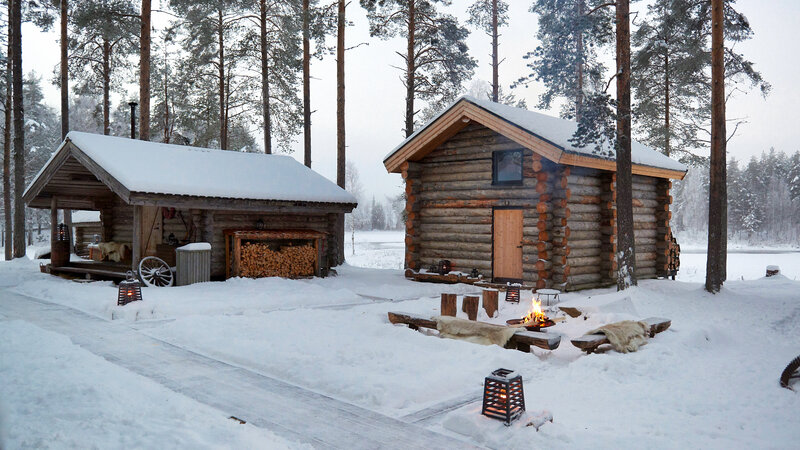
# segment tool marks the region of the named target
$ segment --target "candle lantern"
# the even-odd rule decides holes
[[[67,227],[64,223],[60,223],[57,227],[56,240],[59,241],[68,241],[67,231]]]
[[[519,303],[520,299],[520,285],[514,285],[508,284],[506,290],[505,301]]]
[[[118,296],[118,306],[123,306],[131,302],[142,300],[141,288],[141,284],[134,276],[132,271],[127,271],[127,279],[119,283]]]
[[[494,371],[490,375],[485,378],[482,410],[481,414],[491,418],[502,420],[506,426],[510,426],[511,422],[519,418],[525,410],[524,394],[522,376],[511,370],[501,368]]]

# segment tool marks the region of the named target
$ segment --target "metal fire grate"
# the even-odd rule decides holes
[[[131,302],[142,300],[141,287],[141,283],[134,277],[132,272],[130,270],[127,275],[127,279],[119,283],[118,296],[118,306],[123,306]]]
[[[501,368],[492,372],[491,376],[485,377],[482,414],[492,418],[503,420],[505,425],[509,426],[511,422],[519,418],[525,410],[525,404],[522,377],[511,370]]]
[[[508,284],[506,291],[505,301],[519,303],[520,299],[520,285],[512,285]]]

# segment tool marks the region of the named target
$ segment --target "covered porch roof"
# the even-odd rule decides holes
[[[72,131],[23,193],[23,200],[32,208],[51,208],[55,197],[58,208],[97,210],[117,196],[130,205],[207,209],[282,212],[350,212],[357,204],[356,199],[342,188],[288,156],[259,154],[207,149],[150,142]]]

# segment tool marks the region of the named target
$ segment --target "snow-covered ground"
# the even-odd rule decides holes
[[[334,398],[403,420],[422,409],[452,404],[469,397],[479,398],[484,377],[499,366],[517,370],[524,378],[528,416],[508,427],[480,415],[480,401],[449,409],[421,423],[428,428],[492,448],[630,448],[792,448],[800,439],[795,413],[800,409],[800,395],[777,386],[780,371],[800,350],[800,253],[769,254],[729,253],[728,280],[719,296],[703,292],[704,255],[683,252],[679,281],[649,280],[622,294],[609,289],[563,294],[563,301],[592,304],[618,301],[619,307],[560,323],[547,332],[563,335],[561,346],[553,351],[536,350],[531,354],[439,338],[388,323],[386,311],[403,311],[432,316],[438,314],[440,292],[475,293],[475,287],[410,282],[402,277],[403,233],[392,232],[356,233],[356,256],[348,246],[348,264],[338,269],[338,277],[311,280],[241,279],[176,288],[145,288],[144,301],[117,308],[115,286],[102,282],[83,284],[41,274],[35,261],[0,262],[0,287],[75,308],[204,355],[287,381]],[[82,411],[117,411],[112,402],[125,402],[122,391],[150,392],[161,387],[134,374],[104,376],[101,384],[75,379],[84,371],[125,371],[48,332],[24,323],[4,320],[0,301],[0,358],[27,359],[20,369],[5,370],[6,359],[0,359],[0,399],[6,411],[6,426],[29,420],[24,442],[45,442],[54,435],[34,424],[58,419],[60,433],[82,447],[80,435],[88,422],[113,434],[114,427],[102,424],[103,414],[70,415],[61,412],[67,404],[79,403]],[[581,354],[568,340],[605,323],[653,316],[670,318],[673,325],[635,353]],[[226,418],[196,409],[203,425],[189,442],[196,446],[215,446],[224,435],[245,446],[261,438],[269,448],[276,437],[260,430],[227,428]],[[54,372],[69,379],[63,390],[53,388],[46,397],[59,397],[50,407],[36,383],[20,381],[21,375]],[[499,323],[524,314],[528,305],[501,302],[499,318],[488,318],[481,309],[479,320]],[[145,409],[159,406],[142,399],[181,395],[168,391],[163,395],[142,394],[134,404],[153,424],[160,416]],[[545,410],[555,417],[538,431],[524,424]],[[762,278],[766,264],[779,264],[785,277]],[[178,446],[189,430],[166,419],[160,426],[176,428]],[[190,400],[184,398],[170,403],[179,414],[186,414]],[[116,446],[127,441],[117,435],[99,443],[98,447]],[[17,393],[8,397],[2,389],[8,384]],[[53,361],[56,354],[64,354],[66,361]],[[358,265],[396,268],[379,270]],[[19,436],[9,447],[20,446]]]

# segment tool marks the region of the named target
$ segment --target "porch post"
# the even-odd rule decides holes
[[[57,200],[55,196],[51,197],[50,214],[50,237],[51,251],[56,240],[58,220]]]
[[[132,256],[131,260],[132,266],[132,270],[136,273],[138,269],[138,265],[141,258],[141,228],[142,206],[138,205],[133,205],[133,220],[132,243]]]

